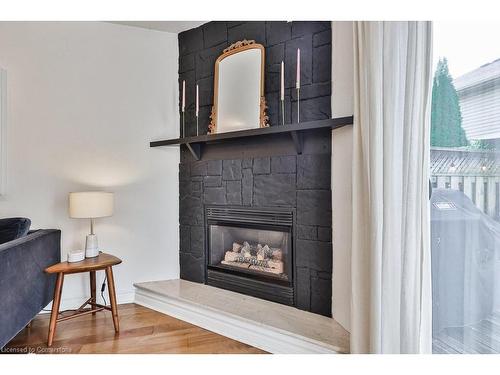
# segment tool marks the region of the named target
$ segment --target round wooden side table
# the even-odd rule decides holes
[[[47,345],[50,347],[53,342],[57,323],[80,316],[90,314],[94,314],[99,311],[108,310],[112,312],[112,314],[115,332],[119,333],[119,324],[114,281],[112,266],[120,264],[122,260],[112,255],[101,252],[97,257],[91,258],[86,258],[82,261],[73,263],[63,262],[53,265],[45,269],[45,272],[51,274],[57,274],[57,278],[55,288],[50,320]],[[91,297],[86,301],[71,315],[62,317],[58,317],[64,277],[67,274],[83,273],[84,272],[90,272],[90,285]],[[107,278],[110,303],[111,306],[104,306],[96,302],[96,271],[105,270]],[[88,304],[91,308],[85,308]]]

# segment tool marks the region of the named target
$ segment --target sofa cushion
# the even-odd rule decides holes
[[[27,218],[5,218],[0,220],[0,244],[2,244],[19,238],[25,236],[28,232],[31,224],[31,220]]]

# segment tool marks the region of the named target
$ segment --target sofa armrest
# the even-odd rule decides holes
[[[53,264],[60,262],[61,257],[60,250],[60,242],[61,234],[60,230],[47,229],[34,231],[23,237],[0,245],[0,298],[1,302],[0,307],[0,349],[12,338],[52,300],[55,281],[55,275],[45,274],[44,269]]]

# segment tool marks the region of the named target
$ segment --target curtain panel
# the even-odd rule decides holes
[[[428,181],[429,161],[430,99],[432,52],[432,24],[428,22],[354,22],[354,96],[355,100],[353,138],[353,219],[351,264],[352,278],[351,323],[351,353],[432,353],[432,332]]]

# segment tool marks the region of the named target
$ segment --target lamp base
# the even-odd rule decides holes
[[[96,257],[99,255],[97,235],[93,234],[88,234],[86,237],[86,242],[85,257],[87,258],[91,258]]]

